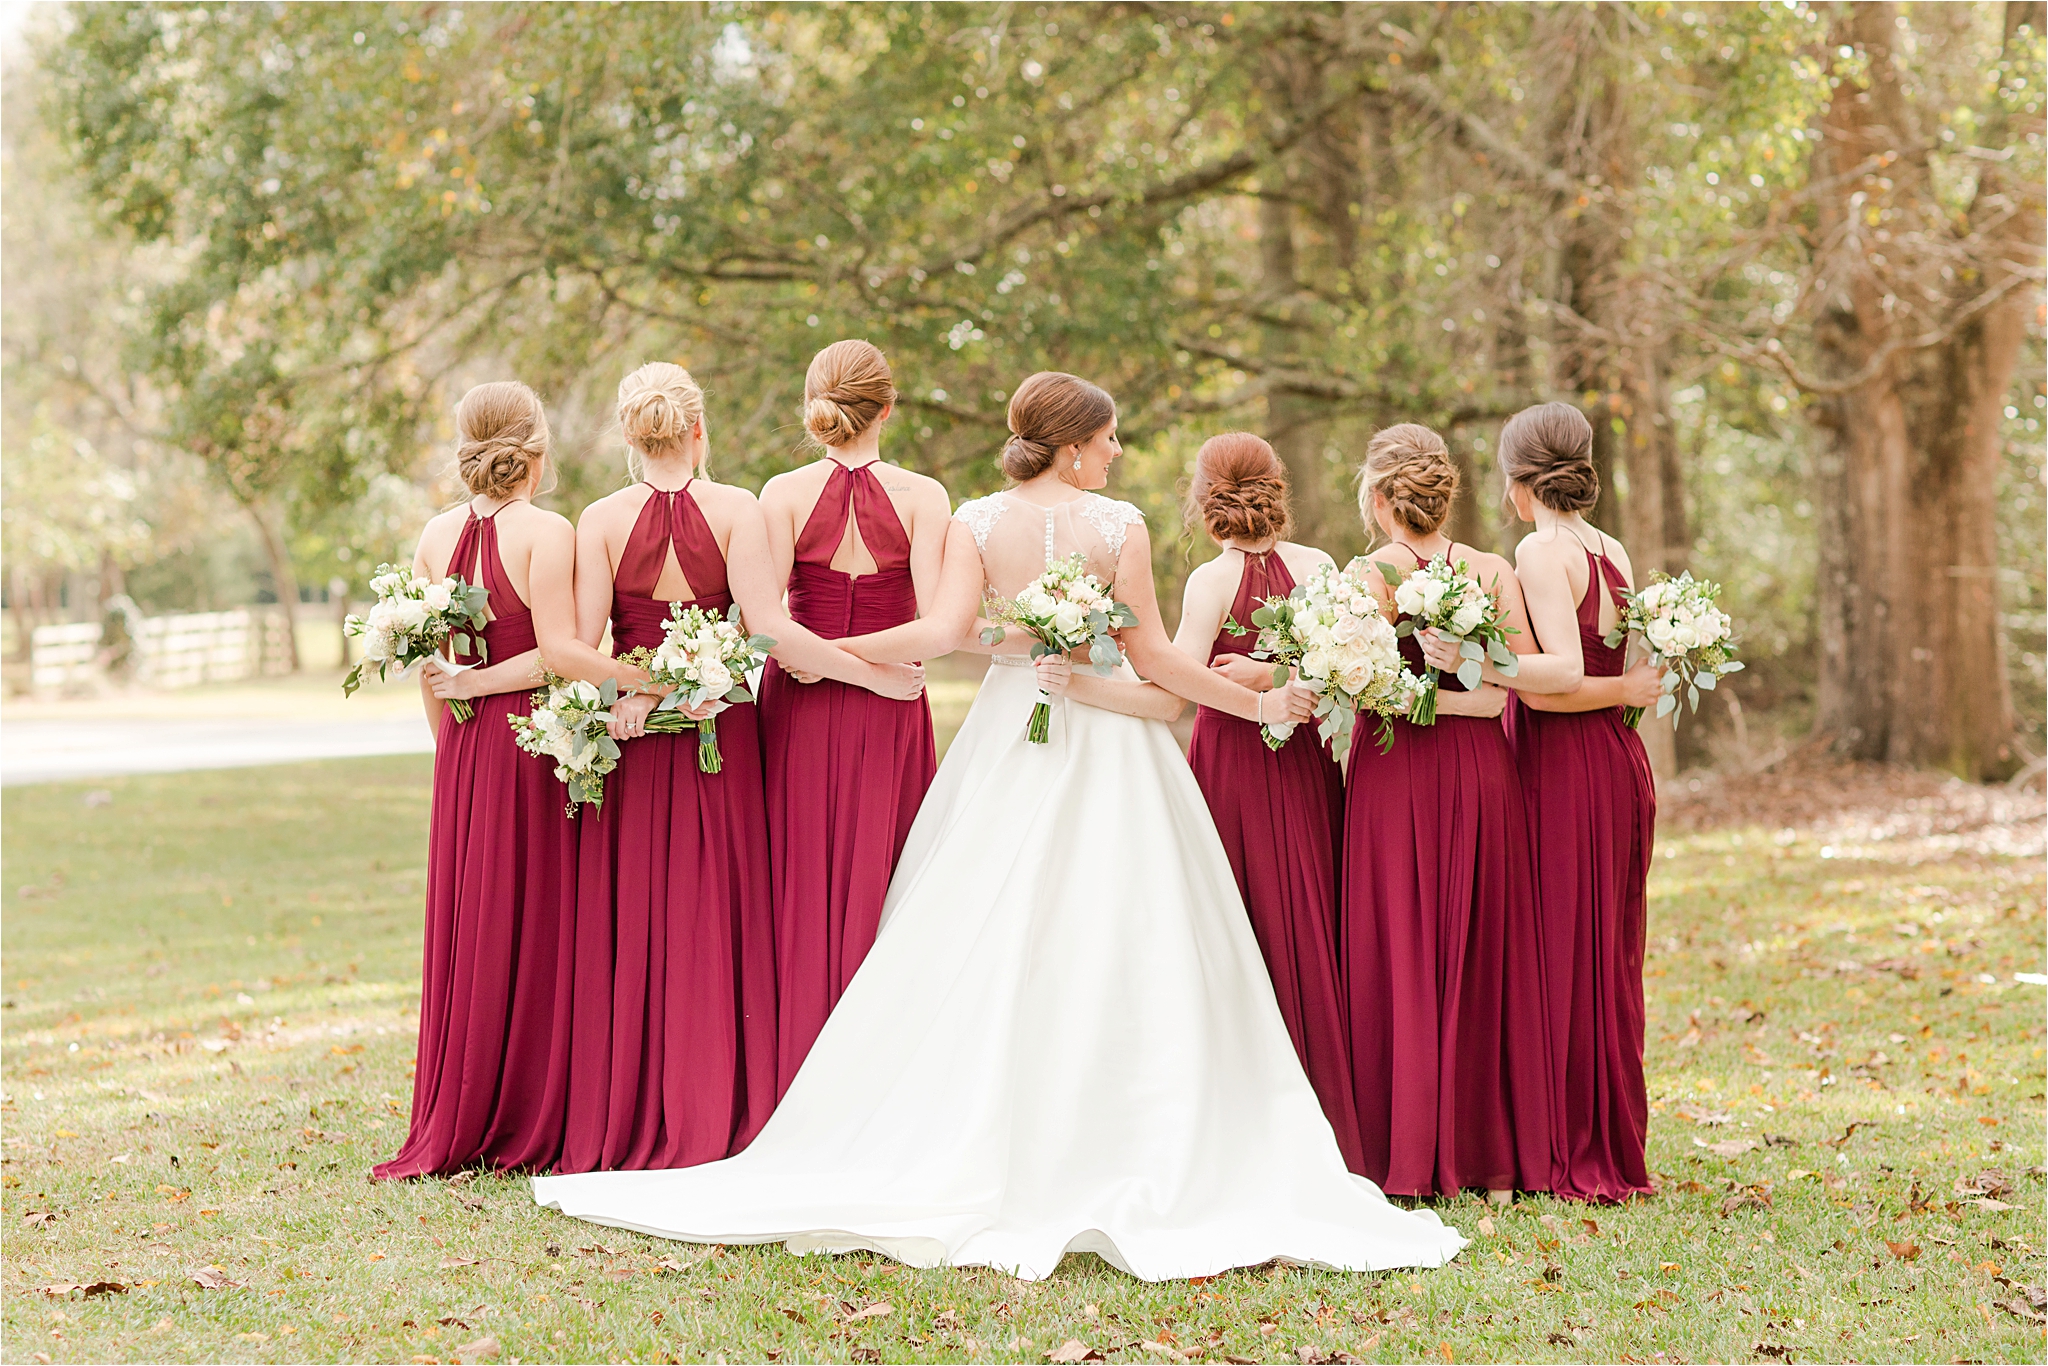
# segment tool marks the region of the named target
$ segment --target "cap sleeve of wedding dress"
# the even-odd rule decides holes
[[[1038,688],[1031,668],[990,668],[921,806],[892,879],[879,934],[769,1123],[739,1156],[683,1170],[610,1172],[536,1179],[536,1200],[578,1218],[696,1242],[784,1242],[793,1253],[873,1250],[917,1266],[993,1266],[1029,1280],[1048,1276],[1068,1253],[1092,1253],[1146,1281],[1207,1275],[1277,1259],[1343,1270],[1442,1266],[1466,1241],[1429,1211],[1402,1211],[1346,1166],[1295,1052],[1210,812],[1168,726],[1056,698],[1047,742],[1025,739]],[[964,504],[956,515],[975,534],[990,587],[1010,597],[1054,560],[1075,553],[1109,583],[1139,510],[1092,494],[1045,508],[1005,492]]]

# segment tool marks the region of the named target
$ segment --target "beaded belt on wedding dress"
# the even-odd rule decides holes
[[[1035,661],[1028,655],[995,654],[991,656],[992,664],[1003,666],[1029,668],[1035,667]]]

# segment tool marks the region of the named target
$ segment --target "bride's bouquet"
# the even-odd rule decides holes
[[[710,775],[722,772],[722,757],[717,739],[716,714],[695,722],[682,714],[682,708],[696,708],[713,701],[729,704],[753,701],[748,674],[761,667],[776,642],[770,637],[745,633],[738,604],[732,605],[725,616],[673,602],[664,640],[650,652],[640,650],[627,658],[644,665],[654,683],[672,689],[648,718],[645,730],[652,734],[678,734],[694,728],[698,734],[698,769]]]
[[[481,632],[486,624],[487,589],[467,584],[459,574],[435,582],[417,577],[409,566],[380,565],[369,585],[376,599],[367,616],[348,615],[343,634],[364,639],[364,657],[343,679],[345,697],[360,687],[365,670],[373,666],[381,680],[395,664],[403,673],[452,644],[455,652],[485,655]],[[446,705],[457,722],[470,720],[474,710],[466,700],[450,699]]]
[[[1393,716],[1408,714],[1420,694],[1423,684],[1401,661],[1395,627],[1386,620],[1377,597],[1355,578],[1326,565],[1288,595],[1266,598],[1250,616],[1259,633],[1252,657],[1276,662],[1275,686],[1284,683],[1291,668],[1315,694],[1319,736],[1340,760],[1348,750],[1358,712],[1379,716],[1378,747],[1383,754],[1394,744]],[[1264,742],[1275,751],[1287,743],[1294,729],[1292,722],[1261,726]]]
[[[1105,676],[1121,662],[1122,652],[1111,632],[1138,624],[1134,609],[1116,600],[1100,581],[1086,572],[1084,558],[1077,553],[1052,564],[1011,600],[991,599],[984,612],[991,624],[982,633],[983,644],[1000,644],[1005,626],[1015,625],[1034,638],[1030,653],[1034,661],[1049,654],[1068,654],[1087,647],[1087,668]],[[1033,743],[1045,743],[1049,740],[1050,700],[1042,691],[1028,722],[1026,740]]]
[[[1467,689],[1478,688],[1483,663],[1490,659],[1501,674],[1512,678],[1518,670],[1517,660],[1505,637],[1519,633],[1505,624],[1505,617],[1494,594],[1482,585],[1463,559],[1453,564],[1441,555],[1407,573],[1385,562],[1374,562],[1386,583],[1394,589],[1396,609],[1406,617],[1395,628],[1397,636],[1404,638],[1424,629],[1434,629],[1458,642],[1461,659],[1456,674]],[[1439,670],[1427,667],[1409,720],[1418,725],[1433,725],[1437,714]]]
[[[1674,579],[1662,570],[1652,570],[1649,584],[1638,591],[1622,593],[1623,607],[1618,624],[1606,634],[1606,645],[1618,648],[1632,633],[1642,635],[1649,646],[1651,663],[1666,669],[1655,714],[1659,718],[1677,712],[1677,690],[1683,682],[1691,710],[1698,710],[1700,690],[1714,690],[1720,677],[1743,670],[1745,664],[1734,658],[1731,618],[1717,606],[1720,585],[1693,579],[1688,571]],[[1642,707],[1625,707],[1622,720],[1631,727],[1638,725],[1644,714]]]
[[[582,803],[601,810],[605,778],[617,765],[621,749],[606,731],[610,707],[617,699],[616,683],[607,679],[602,685],[556,678],[534,695],[531,714],[507,716],[521,751],[555,761],[555,777],[568,787],[566,814],[574,819]]]

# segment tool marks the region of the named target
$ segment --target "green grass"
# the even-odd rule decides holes
[[[2042,966],[2041,863],[1966,854],[1917,863],[1821,857],[1816,840],[1744,830],[1665,838],[1655,871],[1650,963],[1651,1158],[1664,1193],[1622,1210],[1530,1200],[1492,1218],[1469,1200],[1442,1209],[1477,1240],[1454,1266],[1434,1273],[1352,1276],[1269,1268],[1152,1287],[1079,1255],[1035,1287],[986,1271],[914,1271],[868,1256],[799,1260],[774,1249],[705,1249],[577,1223],[535,1208],[522,1179],[382,1185],[364,1178],[404,1133],[417,981],[428,764],[407,757],[7,790],[5,796],[3,1279],[0,1283],[0,1351],[7,1360],[454,1360],[459,1346],[494,1337],[502,1360],[1040,1360],[1071,1338],[1118,1360],[1204,1359],[1529,1360],[2041,1360],[2044,1332],[2022,1312],[2043,1276],[2043,994],[2010,978]],[[1974,1203],[1956,1187],[1994,1168],[2012,1183],[2001,1210]],[[43,1288],[103,1281],[126,1291],[54,1296]],[[192,1276],[212,1266],[233,1286],[204,1289]],[[1730,1157],[1702,1144],[1762,1143]]]

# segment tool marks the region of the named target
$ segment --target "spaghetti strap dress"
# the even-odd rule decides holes
[[[1363,1173],[1392,1195],[1453,1195],[1466,1188],[1548,1190],[1552,1178],[1549,1061],[1533,879],[1522,790],[1505,734],[1498,720],[1442,714],[1428,727],[1396,718],[1394,744],[1383,755],[1372,742],[1355,743],[1350,751],[1342,871],[1340,936],[1352,1037],[1356,1101],[1366,1161]],[[1399,644],[1409,667],[1419,674],[1426,665],[1412,635]],[[1440,679],[1444,691],[1463,690],[1454,674]]]
[[[1652,1192],[1645,1154],[1648,1107],[1643,1066],[1645,1023],[1643,975],[1648,875],[1653,848],[1656,796],[1652,772],[1639,734],[1623,722],[1620,707],[1577,713],[1540,712],[1511,699],[1506,719],[1528,808],[1552,1049],[1557,1195],[1589,1201],[1614,1202]],[[1599,628],[1599,591],[1616,596],[1629,585],[1610,557],[1588,551],[1589,583],[1576,615],[1587,677],[1613,677],[1623,673],[1626,647],[1608,647]]]
[[[1256,723],[1202,706],[1197,712],[1188,758],[1209,807],[1268,971],[1291,1042],[1336,1136],[1347,1167],[1364,1170],[1352,1088],[1350,1045],[1337,948],[1337,849],[1341,843],[1344,802],[1343,773],[1310,724],[1300,726],[1277,752],[1266,745]],[[1291,593],[1295,583],[1279,553],[1244,554],[1242,574],[1228,620],[1246,624],[1262,599]],[[1219,631],[1209,654],[1250,654],[1257,637]]]
[[[420,1022],[409,1133],[398,1154],[372,1171],[384,1180],[452,1173],[464,1168],[526,1169],[552,1166],[561,1144],[569,1076],[568,1025],[578,850],[574,826],[563,817],[561,789],[550,762],[519,750],[507,718],[532,710],[528,691],[479,696],[467,723],[445,717],[437,735],[431,815]],[[481,633],[489,660],[502,661],[535,648],[532,615],[511,587],[499,556],[496,523],[471,510],[449,562],[451,573],[471,574],[479,563],[492,617]]]
[[[761,700],[779,1004],[777,1092],[787,1091],[819,1031],[873,944],[890,880],[938,763],[927,699],[897,701],[833,679],[800,685],[771,660],[763,677]],[[883,630],[913,620],[918,608],[909,566],[910,539],[871,466],[849,467],[836,463],[796,543],[787,603],[793,619],[828,641]],[[851,519],[876,564],[876,572],[856,576],[830,567]]]
[[[682,1167],[722,1158],[747,1146],[774,1104],[774,950],[757,707],[741,702],[717,715],[723,769],[714,775],[698,771],[696,733],[643,735],[624,742],[601,808],[581,813],[570,1105],[560,1172]],[[671,606],[653,595],[672,551],[694,597],[685,603],[722,616],[732,603],[723,554],[687,484],[675,491],[650,490],[620,558],[610,615],[614,651],[659,646]]]

